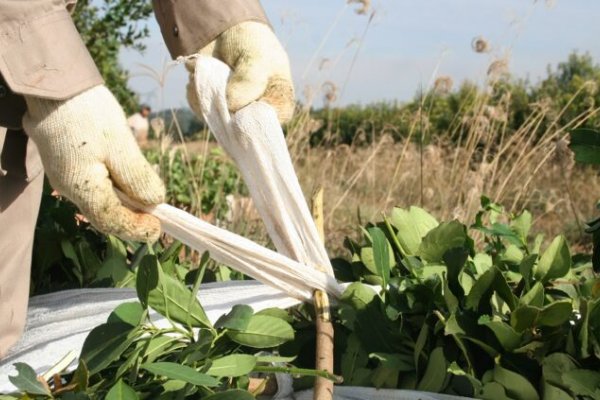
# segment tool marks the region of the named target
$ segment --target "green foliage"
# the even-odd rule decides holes
[[[27,394],[31,399],[56,398],[71,399],[74,394],[82,398],[130,399],[143,398],[169,399],[174,398],[254,398],[247,392],[249,380],[245,377],[252,372],[288,372],[303,375],[324,375],[316,371],[306,371],[285,367],[272,367],[271,362],[287,363],[292,360],[275,357],[262,357],[256,354],[260,349],[271,348],[294,339],[294,330],[286,320],[272,315],[255,314],[250,307],[236,308],[220,319],[221,324],[215,327],[210,322],[193,292],[180,282],[168,276],[156,255],[146,255],[138,268],[137,285],[140,303],[124,303],[114,310],[105,323],[92,330],[83,345],[78,368],[61,376],[62,386],[52,379],[47,382],[39,380],[32,368],[24,364],[16,364],[18,374],[9,378],[22,394]],[[150,322],[148,308],[158,312],[170,322],[165,329]],[[209,257],[202,257],[205,264]],[[155,291],[161,296],[152,296]]]
[[[35,234],[32,268],[31,294],[41,294],[61,290],[86,287],[117,287],[125,285],[133,277],[129,263],[135,254],[143,250],[139,244],[126,243],[114,237],[107,237],[99,233],[79,214],[73,204],[53,194],[51,188],[46,184],[43,194]]]
[[[429,391],[488,399],[597,398],[600,388],[597,371],[600,367],[599,290],[600,281],[593,272],[589,258],[572,257],[564,237],[559,236],[544,248],[539,237],[529,237],[532,219],[528,211],[517,215],[508,214],[498,205],[483,197],[481,211],[470,229],[457,221],[439,223],[425,211],[414,207],[408,210],[394,209],[390,218],[364,229],[364,243],[347,240],[346,244],[353,257],[351,262],[335,260],[337,278],[352,282],[342,298],[336,322],[338,369],[344,378],[344,384]],[[310,351],[310,341],[284,354],[295,355]],[[479,236],[483,243],[482,251],[477,249],[470,234]],[[303,336],[302,325],[296,322],[298,339]],[[382,239],[374,232],[382,232],[387,245],[377,242]],[[393,252],[393,257],[383,257],[386,247]],[[374,258],[379,259],[374,264],[391,267],[371,267]],[[390,282],[380,287],[368,286],[383,283]]]
[[[245,193],[245,187],[237,170],[230,160],[226,158],[222,150],[218,147],[213,149],[204,157],[198,154],[189,157],[183,152],[179,150],[172,151],[167,154],[161,154],[156,151],[147,151],[146,156],[151,163],[159,165],[160,173],[167,188],[167,202],[172,205],[189,210],[193,213],[211,216],[215,218],[222,218],[228,209],[226,200],[226,196],[233,193]]]
[[[90,0],[79,0],[73,14],[73,20],[83,40],[107,85],[127,112],[132,113],[138,109],[138,101],[136,95],[127,87],[128,72],[121,67],[118,62],[119,50],[124,47],[128,47],[141,51],[145,48],[141,41],[150,34],[145,22],[152,12],[152,7],[150,1],[106,0],[99,2],[94,2]]]
[[[363,242],[345,241],[352,260],[333,260],[338,279],[350,282],[335,312],[335,372],[343,376],[346,385],[431,391],[487,399],[595,399],[600,393],[600,281],[593,271],[590,257],[572,255],[567,242],[561,235],[543,245],[542,236],[530,237],[532,217],[528,211],[511,215],[485,197],[473,224],[468,227],[457,221],[440,222],[421,208],[395,209],[379,223],[366,225]],[[34,398],[64,398],[76,391],[82,396],[120,398],[247,398],[247,374],[280,372],[313,377],[323,372],[314,371],[314,316],[311,307],[301,306],[291,313],[274,309],[256,313],[248,305],[238,305],[212,325],[195,295],[211,261],[204,255],[197,270],[189,271],[178,260],[180,244],[163,247],[129,249],[123,243],[108,238],[101,253],[99,271],[114,285],[136,287],[140,303],[121,304],[104,323],[90,332],[83,348],[78,369],[62,375],[70,390],[60,391],[52,380],[42,384],[31,369],[21,364],[12,380],[22,392]],[[63,252],[74,277],[87,275],[78,246],[61,245],[57,238],[58,251]],[[159,328],[148,321],[149,308],[160,313],[172,322],[170,328]],[[275,349],[281,356],[259,356],[262,349]],[[282,362],[285,366],[273,367],[271,362]],[[192,291],[183,282],[193,285]]]

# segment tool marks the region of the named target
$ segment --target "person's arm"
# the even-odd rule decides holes
[[[26,1],[0,0],[0,72],[13,92],[24,97],[27,110],[23,119],[23,128],[37,146],[47,175],[54,188],[77,205],[94,226],[103,232],[138,241],[155,241],[160,233],[160,222],[152,216],[129,209],[120,202],[114,190],[115,186],[143,205],[154,205],[164,201],[164,187],[160,179],[142,155],[131,134],[122,108],[105,86],[66,9],[75,2],[71,0],[30,0]]]
[[[179,0],[175,2],[166,0],[153,0],[154,10],[166,44],[173,58],[201,53],[215,57],[229,65],[233,70],[227,91],[227,97],[230,110],[234,112],[256,100],[265,100],[276,109],[281,122],[286,122],[291,118],[294,107],[294,92],[288,56],[273,31],[258,0]],[[197,100],[193,84],[188,84],[188,100],[193,109],[198,113]],[[186,64],[191,73],[190,80],[193,81],[193,62]]]

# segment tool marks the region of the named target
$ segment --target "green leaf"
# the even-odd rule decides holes
[[[511,351],[519,347],[521,343],[522,335],[518,333],[508,324],[496,318],[492,319],[489,316],[485,315],[480,317],[478,323],[487,327],[492,331],[502,346],[507,351]]]
[[[360,371],[366,367],[369,360],[368,354],[366,352],[362,347],[359,339],[356,334],[351,334],[348,339],[345,351],[342,356],[341,365],[341,371],[345,384],[357,386],[370,384],[370,380],[366,383],[361,381],[362,376]]]
[[[565,299],[565,300],[556,301],[543,308],[543,309],[539,315],[537,322],[537,325],[542,326],[547,326],[554,327],[559,326],[563,324],[569,320],[573,314],[572,300]]]
[[[519,374],[504,368],[496,364],[493,373],[493,380],[504,387],[508,396],[517,400],[539,400],[538,394],[534,386],[525,378]]]
[[[131,333],[136,329],[127,323],[118,322],[116,323],[107,323],[98,326],[91,331],[84,342],[80,358],[84,360],[88,368],[91,376],[98,373],[112,362],[120,357],[121,355],[133,341]]]
[[[586,164],[600,164],[600,132],[592,129],[582,128],[574,130],[570,133],[570,142],[569,146],[575,154],[575,161]]]
[[[387,288],[390,277],[391,261],[391,257],[393,257],[393,252],[389,243],[383,231],[380,228],[374,227],[369,229],[369,233],[371,237],[372,244],[373,258],[377,275],[381,277],[383,281],[382,286],[384,290]]]
[[[565,372],[567,372],[576,369],[577,367],[572,357],[564,353],[553,353],[543,358],[542,363],[542,371],[544,380],[552,385],[565,388],[565,386],[562,378]]]
[[[460,247],[467,247],[467,238],[466,227],[457,221],[445,222],[430,231],[423,239],[418,251],[417,255],[421,257],[425,260],[432,263],[438,263],[443,261],[443,256],[448,250]]]
[[[247,391],[239,389],[230,390],[223,392],[217,393],[204,397],[203,396],[203,400],[255,400],[255,397]]]
[[[145,309],[148,307],[148,299],[150,291],[155,289],[158,285],[159,279],[159,268],[157,268],[158,262],[156,256],[152,255],[145,255],[140,262],[140,266],[137,271],[136,284],[136,289],[139,301]]]
[[[519,271],[526,283],[526,287],[528,287],[532,277],[534,268],[538,258],[537,254],[530,254],[532,255],[525,256],[519,265]]]
[[[530,212],[525,209],[520,215],[512,220],[510,224],[511,228],[518,234],[524,244],[526,244],[528,235],[532,225],[532,216]]]
[[[227,331],[227,335],[235,342],[243,345],[255,348],[267,348],[274,347],[294,339],[294,331],[291,325],[285,321],[278,318],[265,315],[253,315],[245,329],[238,331],[231,330]]]
[[[89,371],[86,364],[84,360],[80,359],[77,368],[74,372],[70,384],[73,384],[77,386],[77,390],[82,391],[86,391],[88,387],[89,383]]]
[[[507,396],[505,388],[497,382],[489,382],[485,383],[479,396],[481,399],[490,400],[515,400],[512,398]]]
[[[471,290],[467,296],[465,304],[468,309],[476,310],[478,309],[483,298],[487,295],[495,281],[496,277],[497,269],[495,268],[491,268],[478,278]]]
[[[130,302],[119,305],[109,316],[107,320],[108,323],[117,323],[119,322],[128,324],[134,327],[138,326],[141,322],[144,314],[144,310],[139,302]]]
[[[423,377],[417,386],[417,390],[428,392],[440,393],[444,389],[447,378],[447,373],[448,365],[444,355],[443,347],[436,347],[430,355],[428,363]]]
[[[158,336],[151,339],[149,341],[145,347],[143,357],[146,363],[151,363],[159,357],[175,347],[181,347],[185,346],[182,342],[177,346],[173,346],[173,344],[178,342],[179,338],[175,336],[164,336]]]
[[[571,257],[569,247],[564,236],[561,235],[555,238],[550,245],[542,255],[536,268],[534,274],[536,279],[543,282],[562,277],[568,273],[571,266]]]
[[[158,276],[158,283],[154,288],[150,288],[148,292],[148,305],[162,315],[175,322],[194,327],[203,327],[213,330],[212,326],[197,298],[192,298],[193,294],[183,283],[176,279],[163,273],[156,257],[152,255],[146,255],[139,266],[139,271],[148,270],[146,273],[148,277]]]
[[[520,265],[524,257],[524,253],[520,249],[519,247],[513,244],[508,245],[501,258],[503,262],[510,264],[516,265]]]
[[[478,394],[482,388],[482,383],[476,378],[472,375],[464,371],[456,362],[452,362],[447,371],[451,374],[457,376],[462,376],[466,378],[470,383],[472,388],[473,394]]]
[[[517,301],[507,281],[505,276],[499,271],[497,271],[494,284],[494,288],[499,297],[507,304],[511,311],[517,307]]]
[[[582,396],[588,396],[594,399],[600,398],[600,372],[583,369],[575,369],[566,372],[562,375],[562,379],[567,388],[577,395]]]
[[[473,259],[473,263],[474,263],[477,274],[479,276],[481,275],[489,269],[493,267],[493,261],[491,256],[485,253],[477,253]]]
[[[377,269],[378,268],[375,262],[375,255],[372,247],[364,247],[360,249],[360,260],[364,265],[372,274],[378,278],[381,278]],[[396,263],[395,257],[391,247],[388,247],[388,265],[395,265]]]
[[[37,380],[37,375],[34,369],[25,363],[15,363],[14,366],[17,371],[17,376],[9,376],[9,381],[21,391],[29,394],[51,396],[51,394],[47,387]]]
[[[249,374],[254,368],[257,362],[257,360],[255,356],[243,354],[234,354],[213,360],[209,370],[205,374],[218,377],[237,377]]]
[[[461,247],[456,247],[446,251],[443,256],[443,260],[447,268],[447,279],[448,287],[452,292],[456,298],[464,298],[464,291],[459,281],[459,276],[468,258],[469,254],[468,249]]]
[[[540,282],[536,282],[532,288],[525,294],[520,298],[519,303],[523,305],[527,305],[542,308],[544,301],[544,286]]]
[[[522,305],[517,308],[516,310],[511,313],[511,326],[518,332],[522,332],[529,329],[530,330],[536,326],[536,322],[539,316],[541,309],[537,307]]]
[[[245,305],[235,305],[229,313],[222,316],[217,320],[215,324],[215,328],[222,328],[240,331],[243,331],[248,325],[252,317],[254,312],[251,306]]]
[[[201,386],[214,387],[219,385],[219,381],[213,377],[206,374],[201,373],[194,369],[188,366],[170,362],[155,362],[157,363],[143,364],[139,367],[155,375],[164,376],[170,379],[179,380],[195,385]]]
[[[83,270],[81,265],[79,261],[79,258],[73,245],[69,239],[62,239],[61,242],[61,248],[64,254],[67,259],[71,260],[75,267],[73,270],[74,275],[75,274],[79,281],[80,286],[84,285],[83,284]]]
[[[427,341],[429,334],[429,326],[425,323],[421,328],[419,335],[415,344],[414,352],[414,360],[415,370],[419,375],[420,370],[419,366],[420,364],[420,360],[422,353]],[[456,321],[453,313],[454,322]]]
[[[546,382],[543,382],[542,389],[543,396],[543,400],[573,400],[573,396],[561,389]]]
[[[423,238],[427,233],[438,225],[436,219],[424,210],[413,206],[408,211],[400,208],[394,208],[391,215],[391,223],[398,231],[396,235],[403,251],[404,255],[409,256],[417,255]]]
[[[342,296],[342,304],[347,305],[346,309],[352,311],[348,313],[352,318],[352,328],[361,340],[362,345],[367,353],[381,352],[392,353],[396,347],[397,338],[395,339],[389,319],[382,313],[383,307],[381,299],[374,290],[374,289],[360,282],[355,282],[347,287]]]
[[[376,388],[396,388],[398,385],[398,379],[401,372],[408,372],[414,370],[410,357],[403,357],[399,354],[375,353],[369,355],[369,358],[378,360],[378,366],[376,367],[371,379]]]
[[[135,391],[129,386],[120,379],[109,391],[106,396],[106,400],[135,400],[139,399],[139,398]]]

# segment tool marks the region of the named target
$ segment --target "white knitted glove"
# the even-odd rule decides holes
[[[110,91],[104,86],[96,86],[63,102],[26,96],[28,110],[23,120],[24,129],[37,145],[46,173],[53,187],[76,204],[95,227],[101,231],[127,239],[148,242],[156,241],[160,233],[160,223],[155,217],[129,209],[122,204],[114,191],[115,187],[143,205],[155,205],[164,202],[164,185],[140,151],[127,124],[123,110]]]
[[[288,57],[283,47],[269,26],[259,22],[248,21],[239,24],[224,32],[208,45],[199,51],[200,54],[214,57],[226,63],[232,70],[226,94],[230,111],[235,112],[254,101],[259,100],[265,101],[274,107],[282,124],[289,121],[293,114],[295,104],[294,91]],[[193,58],[185,64],[190,72],[190,80],[187,87],[187,95],[189,104],[196,113],[201,116],[193,78],[195,62]]]

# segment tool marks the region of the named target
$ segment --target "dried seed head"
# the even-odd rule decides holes
[[[471,45],[473,50],[477,53],[486,53],[490,51],[490,46],[489,42],[485,39],[480,36],[473,39]]]
[[[453,84],[453,81],[451,77],[447,76],[440,76],[435,80],[434,85],[434,91],[439,94],[446,94],[450,92],[452,88]]]
[[[370,9],[371,7],[371,0],[347,0],[347,3],[350,4],[355,3],[360,5],[355,11],[357,14],[362,15],[366,15]]]
[[[165,124],[164,119],[163,119],[159,117],[154,118],[150,120],[150,125],[155,134],[157,138],[160,138],[164,133]]]
[[[598,83],[593,80],[589,80],[584,82],[583,87],[586,93],[592,96],[596,95],[598,91]]]
[[[319,70],[322,70],[328,67],[331,62],[332,61],[328,58],[322,58],[319,65]]]
[[[509,73],[509,65],[507,57],[501,59],[497,59],[491,63],[489,67],[487,72],[488,78],[491,82],[496,82],[502,78],[507,76]]]
[[[332,82],[331,81],[327,81],[322,85],[321,89],[324,94],[324,101],[327,106],[331,105],[331,104],[337,100],[337,95],[338,89],[336,85]]]
[[[544,2],[547,8],[553,8],[556,2],[555,0],[544,0]],[[537,3],[538,1],[539,0],[534,0],[534,3]]]
[[[303,112],[308,112],[313,104],[315,97],[315,91],[313,87],[309,85],[305,85],[303,92],[303,95],[305,99],[305,101],[303,104]]]
[[[565,138],[555,141],[555,159],[558,163],[560,167],[564,170],[565,176],[570,176],[575,164],[573,152],[569,149],[569,143]]]
[[[500,122],[506,122],[508,118],[507,112],[500,105],[494,106],[489,105],[485,105],[483,111],[486,117],[493,121]]]

